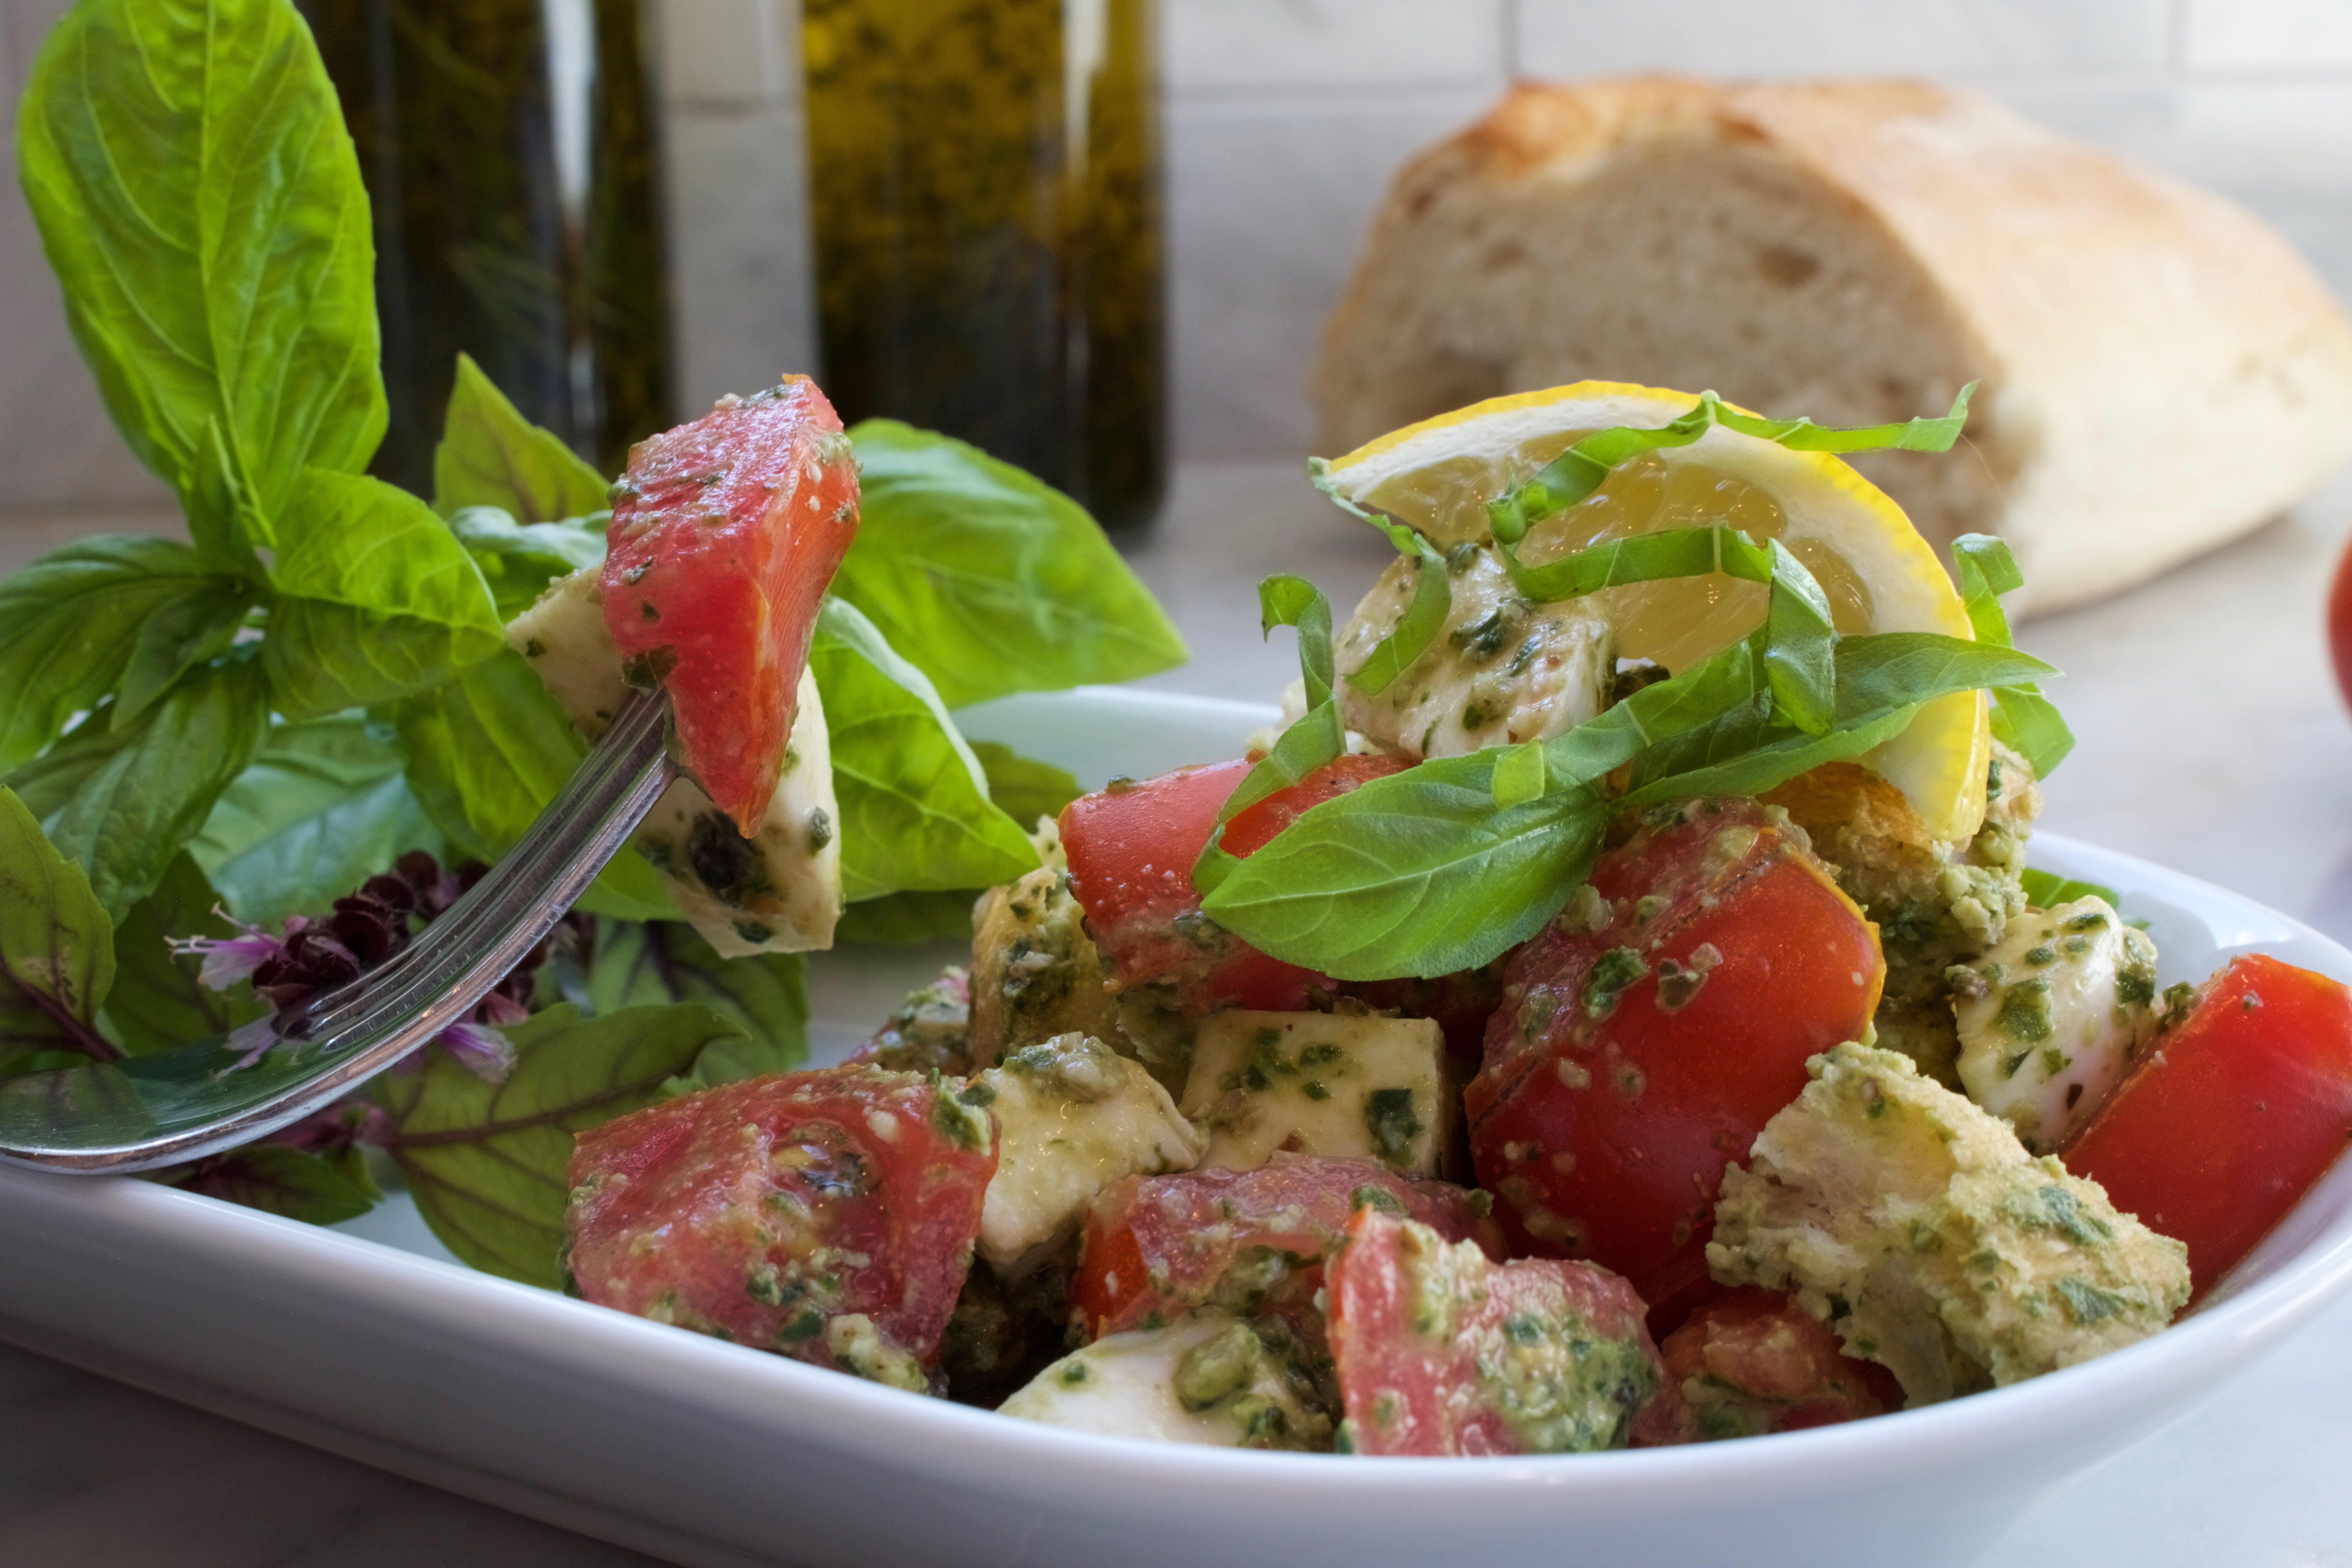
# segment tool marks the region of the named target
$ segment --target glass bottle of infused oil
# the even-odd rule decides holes
[[[1069,492],[1115,533],[1147,524],[1163,489],[1166,453],[1159,141],[1152,0],[802,0],[813,217],[824,384],[845,420],[885,415],[961,437]]]
[[[671,423],[671,349],[657,159],[640,0],[298,0],[338,89],[372,200],[389,428],[373,467],[377,475],[426,496],[457,353],[467,353],[526,416],[557,433],[604,473],[618,472],[630,443]]]

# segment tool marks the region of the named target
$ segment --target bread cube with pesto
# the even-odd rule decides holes
[[[961,966],[948,966],[937,979],[912,991],[850,1060],[895,1070],[962,1077],[970,1073],[969,1043],[971,1016],[969,972]]]
[[[1810,1084],[1757,1137],[1748,1165],[1727,1171],[1706,1260],[1717,1281],[1784,1291],[1838,1332],[1849,1355],[1885,1364],[1916,1406],[2087,1361],[2158,1331],[2187,1300],[2190,1287],[2184,1247],[2117,1211],[2098,1184],[2068,1174],[2055,1158],[2029,1156],[2008,1123],[1922,1076],[1900,1053],[1848,1043],[1809,1061]]]
[[[1219,1310],[1205,1310],[1167,1327],[1105,1336],[1053,1363],[1000,1406],[1000,1414],[1100,1435],[1216,1447],[1328,1451],[1334,1424],[1318,1399],[1313,1381],[1254,1326]]]
[[[803,669],[783,770],[758,832],[747,839],[697,784],[682,779],[666,791],[630,841],[656,869],[687,919],[722,957],[829,949],[843,903],[837,806],[831,770],[829,739],[822,700],[813,674]],[[621,657],[604,619],[598,569],[591,567],[556,580],[506,627],[509,643],[530,663],[581,733],[592,741],[601,735],[631,695]]]
[[[995,1068],[975,1074],[961,1098],[994,1114],[998,1128],[998,1166],[987,1191],[978,1239],[978,1254],[1000,1273],[1016,1277],[1076,1237],[1087,1207],[1100,1192],[1125,1176],[1191,1170],[1206,1142],[1147,1072],[1087,1035],[1066,1034],[1013,1051]]]
[[[2012,919],[2000,941],[1978,961],[1954,969],[1950,976],[1959,1045],[1958,1073],[1971,1100],[2010,1122],[2029,1152],[2058,1150],[2099,1111],[2157,1030],[2157,949],[2145,934],[2126,925],[2104,900],[2091,896]]]
[[[1445,622],[1423,658],[1377,693],[1366,693],[1345,682],[1340,686],[1346,726],[1385,748],[1419,758],[1465,755],[1485,747],[1556,736],[1593,717],[1609,704],[1616,673],[1615,633],[1581,601],[1536,605],[1521,595],[1491,542],[1464,542],[1447,553],[1452,604]],[[1342,675],[1355,671],[1394,630],[1417,596],[1417,563],[1400,555],[1375,584],[1334,641],[1334,661]]]
[[[1111,999],[1105,988],[1112,974],[1084,927],[1084,911],[1070,889],[1067,871],[1049,862],[1009,885],[988,889],[975,906],[971,987],[970,1060],[983,1068],[1026,1047],[1070,1033],[1110,1038]]]
[[[1310,1154],[1371,1159],[1406,1176],[1434,1176],[1444,1169],[1457,1098],[1447,1080],[1443,1030],[1434,1020],[1364,1014],[1232,1010],[1211,1015],[1199,1026],[1181,1109],[1209,1133],[1203,1166],[1255,1170],[1280,1149]]]

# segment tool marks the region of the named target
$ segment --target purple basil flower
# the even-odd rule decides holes
[[[488,1083],[502,1084],[514,1068],[517,1054],[514,1046],[498,1028],[470,1021],[455,1024],[436,1037],[436,1042],[444,1047],[455,1060]]]
[[[252,975],[262,964],[288,957],[284,942],[257,927],[236,921],[216,907],[215,912],[244,933],[226,940],[200,936],[169,942],[173,954],[200,956],[203,960],[198,979],[205,988],[223,991]]]

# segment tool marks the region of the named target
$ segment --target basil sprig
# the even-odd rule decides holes
[[[2006,543],[1997,538],[1971,532],[1953,542],[1964,604],[1979,643],[2011,647],[2011,631],[1999,596],[2022,586],[2023,578]],[[2038,778],[2046,777],[2074,748],[2074,735],[2057,710],[2030,681],[1994,688],[1991,726],[1996,738],[2025,757]]]

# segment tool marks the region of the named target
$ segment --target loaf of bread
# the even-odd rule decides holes
[[[1964,445],[1951,455],[1878,454],[1857,460],[1938,548],[1969,530],[2002,534],[2024,567],[2028,587],[2012,607],[2054,608],[2111,593],[2254,527],[2306,495],[2352,454],[2352,321],[2282,237],[2238,207],[2032,126],[1984,99],[1906,80],[1738,86],[1653,77],[1517,87],[1483,121],[1418,155],[1398,174],[1328,327],[1309,388],[1321,418],[1321,451],[1336,456],[1388,429],[1482,397],[1591,378],[1715,391],[1766,414],[1859,425],[1943,411],[1963,383],[1981,381]]]

